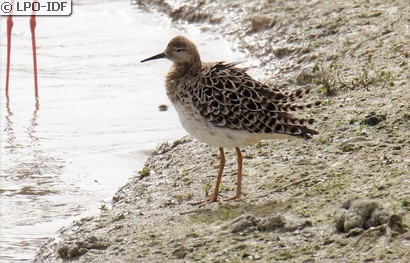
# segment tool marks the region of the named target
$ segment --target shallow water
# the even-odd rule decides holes
[[[97,213],[101,204],[109,204],[111,196],[137,171],[141,169],[150,151],[160,142],[173,140],[186,134],[180,125],[173,107],[163,113],[157,109],[160,104],[169,104],[163,86],[164,76],[170,65],[169,61],[158,61],[140,64],[140,60],[163,51],[168,40],[178,34],[186,35],[198,44],[204,60],[212,61],[220,59],[231,61],[240,60],[241,55],[232,52],[226,42],[203,33],[195,26],[172,27],[169,19],[163,16],[144,12],[131,5],[129,1],[76,1],[73,7],[73,14],[68,17],[37,17],[37,34],[40,99],[37,103],[34,97],[29,17],[15,17],[13,30],[10,87],[10,101],[6,101],[4,93],[6,50],[6,18],[1,17],[1,115],[0,196],[1,200],[0,229],[0,262],[19,262],[32,259],[37,248],[61,227],[83,216]]]

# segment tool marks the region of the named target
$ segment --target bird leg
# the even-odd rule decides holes
[[[6,85],[5,89],[6,97],[8,98],[9,81],[10,67],[11,48],[11,36],[13,25],[12,13],[8,16],[7,21],[7,57],[6,76]],[[14,7],[14,1],[12,1],[12,7]]]
[[[212,196],[202,201],[191,203],[193,205],[203,205],[209,203],[216,202],[218,198],[219,194],[219,190],[222,176],[225,164],[225,159],[224,150],[221,146],[219,149],[220,153],[220,162],[219,169],[218,173],[214,190]]]
[[[237,155],[238,170],[237,177],[237,184],[236,195],[232,197],[225,199],[226,201],[239,199],[241,196],[243,194],[241,188],[242,189],[241,183],[242,181],[242,162],[243,158],[240,150],[239,147],[235,147],[235,148]]]
[[[225,159],[224,150],[221,146],[219,149],[220,153],[220,162],[219,169],[217,177],[213,195],[212,196],[210,202],[216,202],[219,195],[219,190],[222,176],[225,164]]]
[[[36,20],[35,15],[35,11],[33,10],[30,20],[30,25],[32,41],[33,62],[34,74],[35,95],[36,98],[38,98],[38,84],[37,65],[36,44],[35,34]],[[35,0],[34,0],[34,2],[38,2]]]

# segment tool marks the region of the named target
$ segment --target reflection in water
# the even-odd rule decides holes
[[[15,115],[11,109],[9,97],[6,100],[6,110],[7,114],[5,117],[5,145],[3,145],[9,159],[15,159],[9,162],[15,165],[8,167],[5,171],[4,178],[7,178],[11,176],[16,177],[21,180],[36,178],[40,176],[52,173],[58,173],[58,170],[61,169],[61,165],[55,165],[56,162],[60,163],[61,161],[47,155],[41,146],[41,142],[37,134],[37,130],[40,106],[40,102],[38,98],[36,98],[33,112],[29,124],[26,129],[25,133],[19,134],[21,136],[20,141],[14,130],[13,116]],[[30,140],[26,140],[22,137],[26,137]]]
[[[7,144],[3,147],[8,150],[8,158],[14,158],[14,160],[10,162],[15,165],[10,167],[5,171],[6,176],[12,176],[19,180],[29,180],[30,184],[33,183],[40,185],[43,183],[37,181],[38,179],[47,175],[52,175],[61,174],[61,160],[48,156],[44,149],[42,149],[41,141],[37,135],[38,120],[39,118],[40,102],[38,98],[35,99],[34,110],[24,133],[21,134],[20,143],[18,143],[19,139],[14,132],[12,116],[14,115],[10,107],[10,101],[7,97],[6,106],[7,104],[6,126],[8,130],[6,140]],[[26,137],[30,140],[26,140],[22,137]]]
[[[18,132],[21,123],[15,124],[14,119],[19,115],[16,116],[12,109],[10,99],[6,96],[4,126],[4,132],[2,137],[4,153],[2,164],[6,163],[6,167],[2,166],[0,199],[3,207],[9,207],[8,204],[14,204],[12,213],[7,213],[2,208],[1,219],[1,230],[0,251],[3,251],[0,257],[0,261],[5,260],[12,260],[17,253],[23,255],[33,250],[38,244],[31,242],[27,242],[27,239],[18,241],[13,238],[13,229],[17,226],[25,228],[28,232],[26,234],[38,239],[37,242],[41,242],[45,238],[35,233],[37,231],[31,227],[45,219],[42,214],[47,214],[47,209],[50,209],[44,199],[47,196],[58,194],[54,187],[57,174],[62,174],[63,162],[57,158],[48,156],[46,151],[42,146],[41,141],[37,134],[37,129],[39,122],[40,102],[37,98],[34,104],[34,110],[23,133]]]
[[[163,78],[170,66],[167,62],[142,65],[138,62],[147,55],[162,49],[171,38],[178,34],[184,34],[198,44],[205,61],[225,60],[238,61],[238,54],[230,53],[227,43],[221,40],[212,41],[212,36],[205,37],[198,28],[181,26],[178,30],[169,26],[169,20],[159,15],[144,13],[130,7],[129,1],[104,1],[84,0],[74,6],[75,10],[70,17],[38,17],[36,32],[38,36],[39,73],[41,88],[41,108],[38,100],[33,105],[32,82],[32,60],[30,34],[26,19],[17,17],[14,26],[13,46],[18,52],[13,52],[11,77],[10,98],[0,108],[1,141],[0,150],[0,196],[2,209],[0,215],[0,262],[25,262],[33,258],[36,251],[45,239],[55,234],[58,229],[81,217],[98,213],[100,205],[109,203],[112,195],[143,165],[149,152],[160,142],[173,140],[187,134],[180,125],[175,110],[171,107],[165,112],[158,111],[158,104],[169,104],[163,85]],[[4,28],[0,27],[1,35],[5,35]],[[5,45],[0,45],[0,49],[4,50]]]
[[[6,135],[6,145],[9,147],[3,146],[3,147],[8,150],[9,155],[10,154],[13,154],[15,149],[14,144],[15,146],[15,139],[16,139],[13,128],[12,118],[13,114],[11,111],[10,106],[10,102],[8,94],[6,97],[6,111],[7,113],[5,117],[5,126],[4,130],[3,130]]]
[[[39,139],[36,135],[36,129],[35,129],[38,124],[38,114],[40,107],[40,105],[39,98],[36,98],[35,101],[35,107],[32,118],[31,119],[30,125],[28,126],[27,131],[28,136],[31,140],[31,145],[34,149],[35,157],[37,157],[37,152],[39,152],[38,149],[36,150],[39,146]],[[34,158],[37,159],[39,158]]]

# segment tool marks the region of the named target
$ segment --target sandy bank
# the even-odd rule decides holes
[[[138,174],[113,197],[112,208],[102,209],[100,215],[82,219],[63,229],[40,250],[36,262],[165,262],[239,262],[253,260],[264,262],[288,261],[293,262],[408,262],[410,255],[410,236],[406,226],[410,224],[410,58],[410,7],[406,1],[396,1],[386,4],[382,1],[267,1],[199,1],[181,6],[169,1],[151,1],[139,0],[138,5],[151,11],[165,12],[178,21],[203,23],[204,28],[226,36],[250,56],[259,60],[266,73],[264,81],[285,90],[290,90],[309,85],[315,89],[311,99],[321,98],[325,106],[306,112],[305,117],[315,116],[319,121],[317,128],[321,134],[311,141],[276,141],[264,142],[244,149],[244,190],[248,196],[237,202],[222,202],[199,208],[190,205],[189,201],[202,199],[213,184],[217,169],[217,150],[189,138],[184,138],[173,143],[160,145],[147,161],[145,170]],[[343,202],[350,199],[364,199],[373,201],[365,204],[371,214],[385,214],[387,219],[374,229],[354,228],[346,233],[337,232],[334,213],[352,207]],[[227,164],[222,191],[223,196],[233,194],[236,164],[234,152],[227,153]]]

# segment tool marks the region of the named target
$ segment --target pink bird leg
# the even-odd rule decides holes
[[[6,97],[8,98],[9,81],[10,67],[11,46],[11,36],[13,25],[12,12],[11,10],[10,14],[7,19],[7,59],[6,78]],[[14,6],[14,0],[12,2],[12,6]]]
[[[35,34],[35,30],[36,24],[35,11],[33,10],[30,20],[30,27],[32,38],[33,63],[34,73],[35,96],[37,99],[38,97],[38,85],[37,62],[36,45]],[[11,36],[13,25],[12,12],[11,10],[10,14],[7,19],[7,57],[6,80],[6,97],[9,98],[8,92],[9,90],[10,66],[11,50]],[[13,8],[14,6],[14,0],[13,0],[11,4]],[[37,0],[34,0],[33,3],[37,2]]]
[[[35,97],[38,98],[38,84],[37,65],[37,60],[36,47],[35,30],[36,24],[35,11],[33,10],[30,20],[30,26],[32,38],[32,45],[33,59],[34,77],[35,93]],[[37,2],[38,1],[34,0],[33,3]]]

